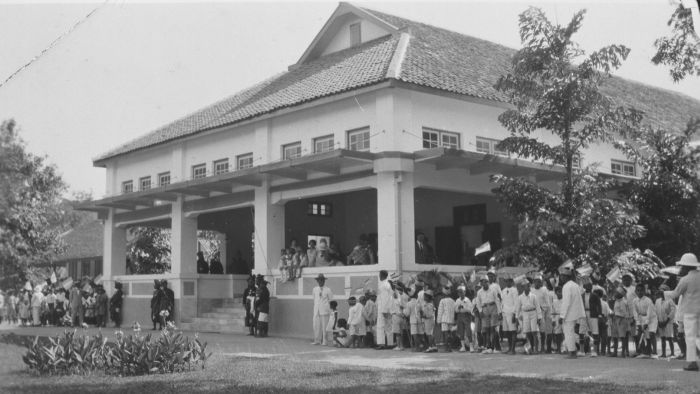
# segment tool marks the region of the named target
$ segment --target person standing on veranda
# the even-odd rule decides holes
[[[314,338],[312,344],[316,346],[320,344],[324,346],[328,344],[327,339],[325,336],[325,329],[328,323],[331,310],[330,309],[330,302],[333,297],[332,291],[327,287],[325,285],[326,278],[323,274],[319,274],[316,278],[318,285],[314,287],[312,292],[314,301],[313,320],[313,328]]]
[[[388,272],[382,269],[379,273],[379,281],[377,291],[377,311],[376,338],[377,350],[388,349],[393,347],[393,339],[392,324],[391,309],[393,297],[393,291],[391,285],[388,280]]]
[[[683,324],[685,333],[686,347],[686,359],[688,364],[683,370],[690,371],[698,371],[697,356],[697,340],[700,335],[700,270],[700,263],[695,255],[691,253],[685,253],[677,264],[682,267],[680,275],[683,276],[674,290],[664,293],[675,299],[682,296],[679,307],[683,312]]]
[[[561,313],[559,320],[563,330],[564,336],[564,344],[565,350],[569,353],[568,358],[577,358],[576,345],[577,336],[575,332],[575,324],[581,319],[586,317],[583,302],[581,289],[574,280],[573,262],[567,261],[560,269],[560,276],[565,283],[562,288]]]

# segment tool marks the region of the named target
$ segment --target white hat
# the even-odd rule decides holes
[[[465,291],[466,293],[466,286],[462,285],[461,285],[457,287],[458,292],[459,291],[462,290],[460,291]]]
[[[495,267],[492,266],[488,271],[487,274],[492,274],[496,275],[497,272]]]
[[[676,264],[676,265],[693,267],[700,267],[700,262],[698,262],[696,255],[692,253],[685,253],[681,258]]]
[[[482,275],[480,279],[480,280],[484,280],[488,281],[489,280],[488,275]]]

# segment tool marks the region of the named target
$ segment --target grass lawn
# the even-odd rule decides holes
[[[201,392],[280,393],[314,392],[337,393],[417,393],[512,392],[566,392],[570,393],[583,392],[589,393],[616,392],[642,392],[669,391],[653,387],[621,386],[615,384],[519,377],[490,376],[428,369],[399,369],[355,367],[314,362],[288,357],[257,358],[227,355],[215,352],[204,370],[168,375],[152,375],[133,377],[122,377],[98,375],[41,377],[35,375],[25,367],[20,358],[25,349],[17,344],[29,339],[25,337],[4,337],[0,342],[0,393],[76,393],[89,392],[112,393],[197,393]]]

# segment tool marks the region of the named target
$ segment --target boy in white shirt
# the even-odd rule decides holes
[[[531,345],[532,351],[535,355],[538,351],[538,340],[539,328],[542,318],[542,311],[535,295],[530,292],[530,282],[526,280],[521,283],[524,287],[524,292],[518,297],[518,301],[516,305],[516,314],[521,322],[523,329],[523,333],[525,333]],[[529,353],[527,349],[526,347],[526,353]]]
[[[462,285],[457,288],[458,296],[457,300],[455,302],[455,307],[457,326],[457,334],[460,338],[461,344],[460,352],[466,352],[469,347],[470,349],[470,339],[472,334],[471,329],[473,305],[470,299],[466,297],[466,287]],[[471,351],[476,351],[475,347]]]
[[[502,329],[509,342],[509,348],[507,352],[509,354],[515,354],[515,349],[517,330],[517,321],[515,312],[518,296],[518,291],[514,284],[513,278],[508,278],[506,281],[506,287],[501,291],[502,299],[502,308],[503,314]]]
[[[442,292],[448,296],[441,299],[438,306],[437,323],[440,324],[440,328],[442,333],[442,337],[446,352],[452,352],[451,344],[452,340],[452,327],[455,323],[455,308],[456,304],[451,295],[451,288],[446,286]]]
[[[365,320],[362,313],[363,309],[363,305],[357,301],[356,297],[352,296],[348,299],[349,309],[348,323],[349,327],[348,334],[351,336],[350,347],[356,348],[359,347],[363,347],[364,336],[366,332]]]

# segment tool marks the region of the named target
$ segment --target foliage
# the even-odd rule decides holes
[[[694,30],[692,17],[690,8],[686,8],[679,2],[668,22],[672,29],[672,35],[655,40],[654,44],[657,50],[652,60],[655,65],[662,64],[670,67],[669,73],[675,82],[680,81],[688,75],[696,75],[700,76],[700,40]]]
[[[520,157],[564,167],[564,178],[558,192],[525,179],[498,175],[491,178],[498,185],[494,190],[498,200],[505,205],[507,213],[519,222],[520,236],[517,244],[496,253],[496,258],[515,260],[517,264],[538,266],[547,271],[553,271],[564,259],[571,258],[578,264],[599,262],[610,266],[614,256],[630,247],[631,241],[643,234],[643,228],[637,225],[638,216],[632,204],[608,198],[607,192],[612,185],[589,170],[575,171],[574,162],[591,143],[610,142],[617,135],[626,135],[638,127],[643,115],[632,108],[619,107],[600,91],[600,86],[611,71],[619,68],[629,53],[629,49],[620,45],[611,45],[586,55],[571,38],[581,26],[585,11],[578,11],[567,26],[553,25],[540,9],[531,7],[520,15],[520,33],[523,46],[512,58],[512,72],[498,79],[496,88],[507,95],[515,108],[500,114],[499,121],[512,135],[499,143],[499,148]],[[556,145],[543,142],[537,135],[543,131],[549,132],[557,141]]]
[[[48,261],[51,256],[62,251],[63,247],[58,236],[61,228],[55,224],[61,223],[64,212],[61,206],[61,194],[65,190],[65,186],[55,167],[45,163],[45,158],[36,156],[26,151],[25,145],[19,136],[19,131],[13,119],[0,124],[0,262],[2,266],[2,276],[14,278],[10,286],[25,282],[25,271],[33,264]]]
[[[130,260],[133,273],[138,274],[158,274],[170,271],[170,230],[156,227],[131,227],[128,234],[130,238],[127,244],[127,255]]]
[[[635,278],[637,283],[644,283],[657,277],[661,268],[664,268],[664,264],[652,251],[648,249],[642,252],[638,249],[634,249],[622,253],[615,258],[615,262],[621,271],[631,273]]]
[[[640,221],[648,230],[646,236],[636,242],[640,246],[654,250],[668,265],[673,264],[682,254],[690,251],[696,253],[700,252],[700,180],[697,173],[700,168],[700,147],[691,147],[689,143],[693,135],[700,131],[700,119],[695,119],[690,121],[683,133],[672,133],[662,129],[645,127],[631,134],[627,140],[617,142],[616,146],[644,169],[640,180],[635,181],[626,195],[640,210]]]
[[[495,254],[496,260],[512,259],[514,265],[537,266],[546,271],[553,272],[564,259],[572,258],[576,265],[590,264],[606,271],[610,268],[616,255],[629,249],[632,241],[644,235],[644,228],[637,224],[639,216],[634,206],[628,202],[605,197],[614,182],[598,179],[590,172],[584,171],[574,175],[573,210],[567,209],[561,193],[537,186],[525,180],[496,175],[492,178],[498,185],[495,191],[498,200],[505,208],[507,213],[519,221],[519,242],[511,247],[500,250]]]
[[[201,365],[203,369],[210,354],[206,353],[207,344],[200,342],[196,335],[194,341],[175,331],[172,325],[162,331],[157,339],[152,340],[151,333],[143,337],[137,329],[134,334],[126,335],[120,331],[116,332],[116,342],[110,342],[100,334],[93,336],[76,336],[76,331],[66,331],[61,335],[49,338],[49,343],[42,343],[38,337],[28,347],[27,353],[23,356],[23,360],[28,367],[43,375],[62,375],[83,374],[99,371],[108,374],[127,376],[157,373],[170,373],[188,370]]]

